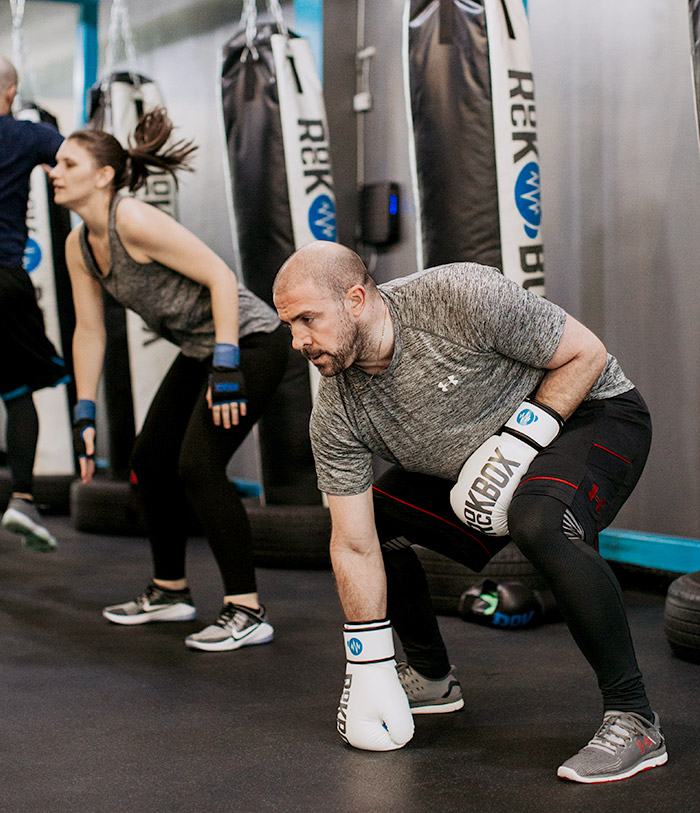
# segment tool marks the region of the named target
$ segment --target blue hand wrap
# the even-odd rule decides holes
[[[74,407],[74,421],[83,420],[89,420],[94,422],[96,418],[96,405],[94,401],[87,399],[80,399]]]
[[[213,367],[236,368],[240,367],[240,350],[238,346],[234,344],[221,343],[217,343],[214,350],[213,363]]]

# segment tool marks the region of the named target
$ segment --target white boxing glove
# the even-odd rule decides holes
[[[407,696],[397,676],[392,629],[388,620],[363,623],[345,623],[344,636],[347,661],[343,691],[340,700],[337,717],[337,729],[344,741],[359,749],[375,751],[395,750],[402,747],[413,737],[414,723]]]
[[[450,492],[450,500],[453,511],[461,521],[474,530],[493,536],[508,536],[507,512],[514,492],[536,455],[559,435],[563,422],[558,413],[548,407],[526,399],[503,426],[499,433],[488,438],[467,460],[461,470],[457,482]]]

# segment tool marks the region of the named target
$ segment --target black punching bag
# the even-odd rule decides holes
[[[320,83],[316,75],[307,41],[270,24],[256,28],[254,37],[242,29],[224,47],[221,91],[233,214],[232,228],[236,234],[242,275],[247,287],[267,303],[272,304],[272,283],[279,269],[295,249],[313,240],[336,240],[334,192],[330,163],[327,124]],[[287,374],[260,421],[258,430],[265,497],[268,504],[312,505],[320,502],[308,432],[312,398],[308,361],[290,347]]]
[[[540,232],[540,202],[539,165],[529,31],[523,0],[411,0],[405,35],[407,39],[408,97],[415,150],[415,176],[420,206],[419,268],[454,262],[474,261],[499,268],[509,278],[536,293],[544,294],[543,253]]]

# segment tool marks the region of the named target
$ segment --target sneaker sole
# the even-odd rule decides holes
[[[19,512],[13,509],[9,509],[4,515],[2,521],[2,525],[6,530],[24,537],[23,544],[27,547],[40,552],[50,552],[56,549],[57,543],[54,537],[44,528],[34,523]]]
[[[102,611],[103,617],[113,623],[121,625],[138,625],[151,622],[184,621],[189,621],[196,618],[196,609],[188,605],[178,604],[164,609],[136,615],[127,615],[115,613],[111,613],[107,608]]]
[[[242,648],[246,646],[261,645],[269,643],[274,639],[274,630],[272,630],[260,638],[248,637],[236,639],[230,637],[221,641],[213,642],[199,641],[190,637],[185,639],[185,645],[189,648],[204,651],[230,651]]]
[[[410,707],[411,712],[413,715],[420,714],[434,714],[447,713],[457,711],[464,707],[464,701],[461,697],[460,699],[449,703],[444,703],[437,705],[415,706]]]
[[[573,769],[562,766],[558,768],[557,775],[560,778],[586,784],[611,782],[623,780],[645,770],[660,766],[664,764],[668,761],[668,755],[665,751],[664,753],[645,761],[639,763],[635,766],[624,773],[608,776],[598,775],[589,777],[583,776],[579,776]]]

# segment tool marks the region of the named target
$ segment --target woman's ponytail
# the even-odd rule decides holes
[[[127,150],[129,158],[126,184],[132,192],[143,186],[150,172],[149,167],[156,167],[171,174],[175,180],[176,186],[178,181],[176,173],[180,170],[191,171],[190,159],[197,147],[192,141],[180,140],[171,144],[166,150],[164,148],[173,131],[173,126],[164,108],[155,108],[141,117],[134,132],[132,142]]]
[[[177,183],[176,171],[181,170],[192,171],[189,161],[197,146],[191,141],[179,140],[163,150],[173,130],[173,126],[164,108],[157,108],[141,116],[134,133],[129,148],[125,150],[115,137],[103,130],[90,128],[73,132],[68,138],[77,141],[90,152],[98,166],[111,166],[114,170],[113,190],[118,191],[126,186],[132,192],[142,187],[151,171],[148,167],[156,167],[171,174]]]

